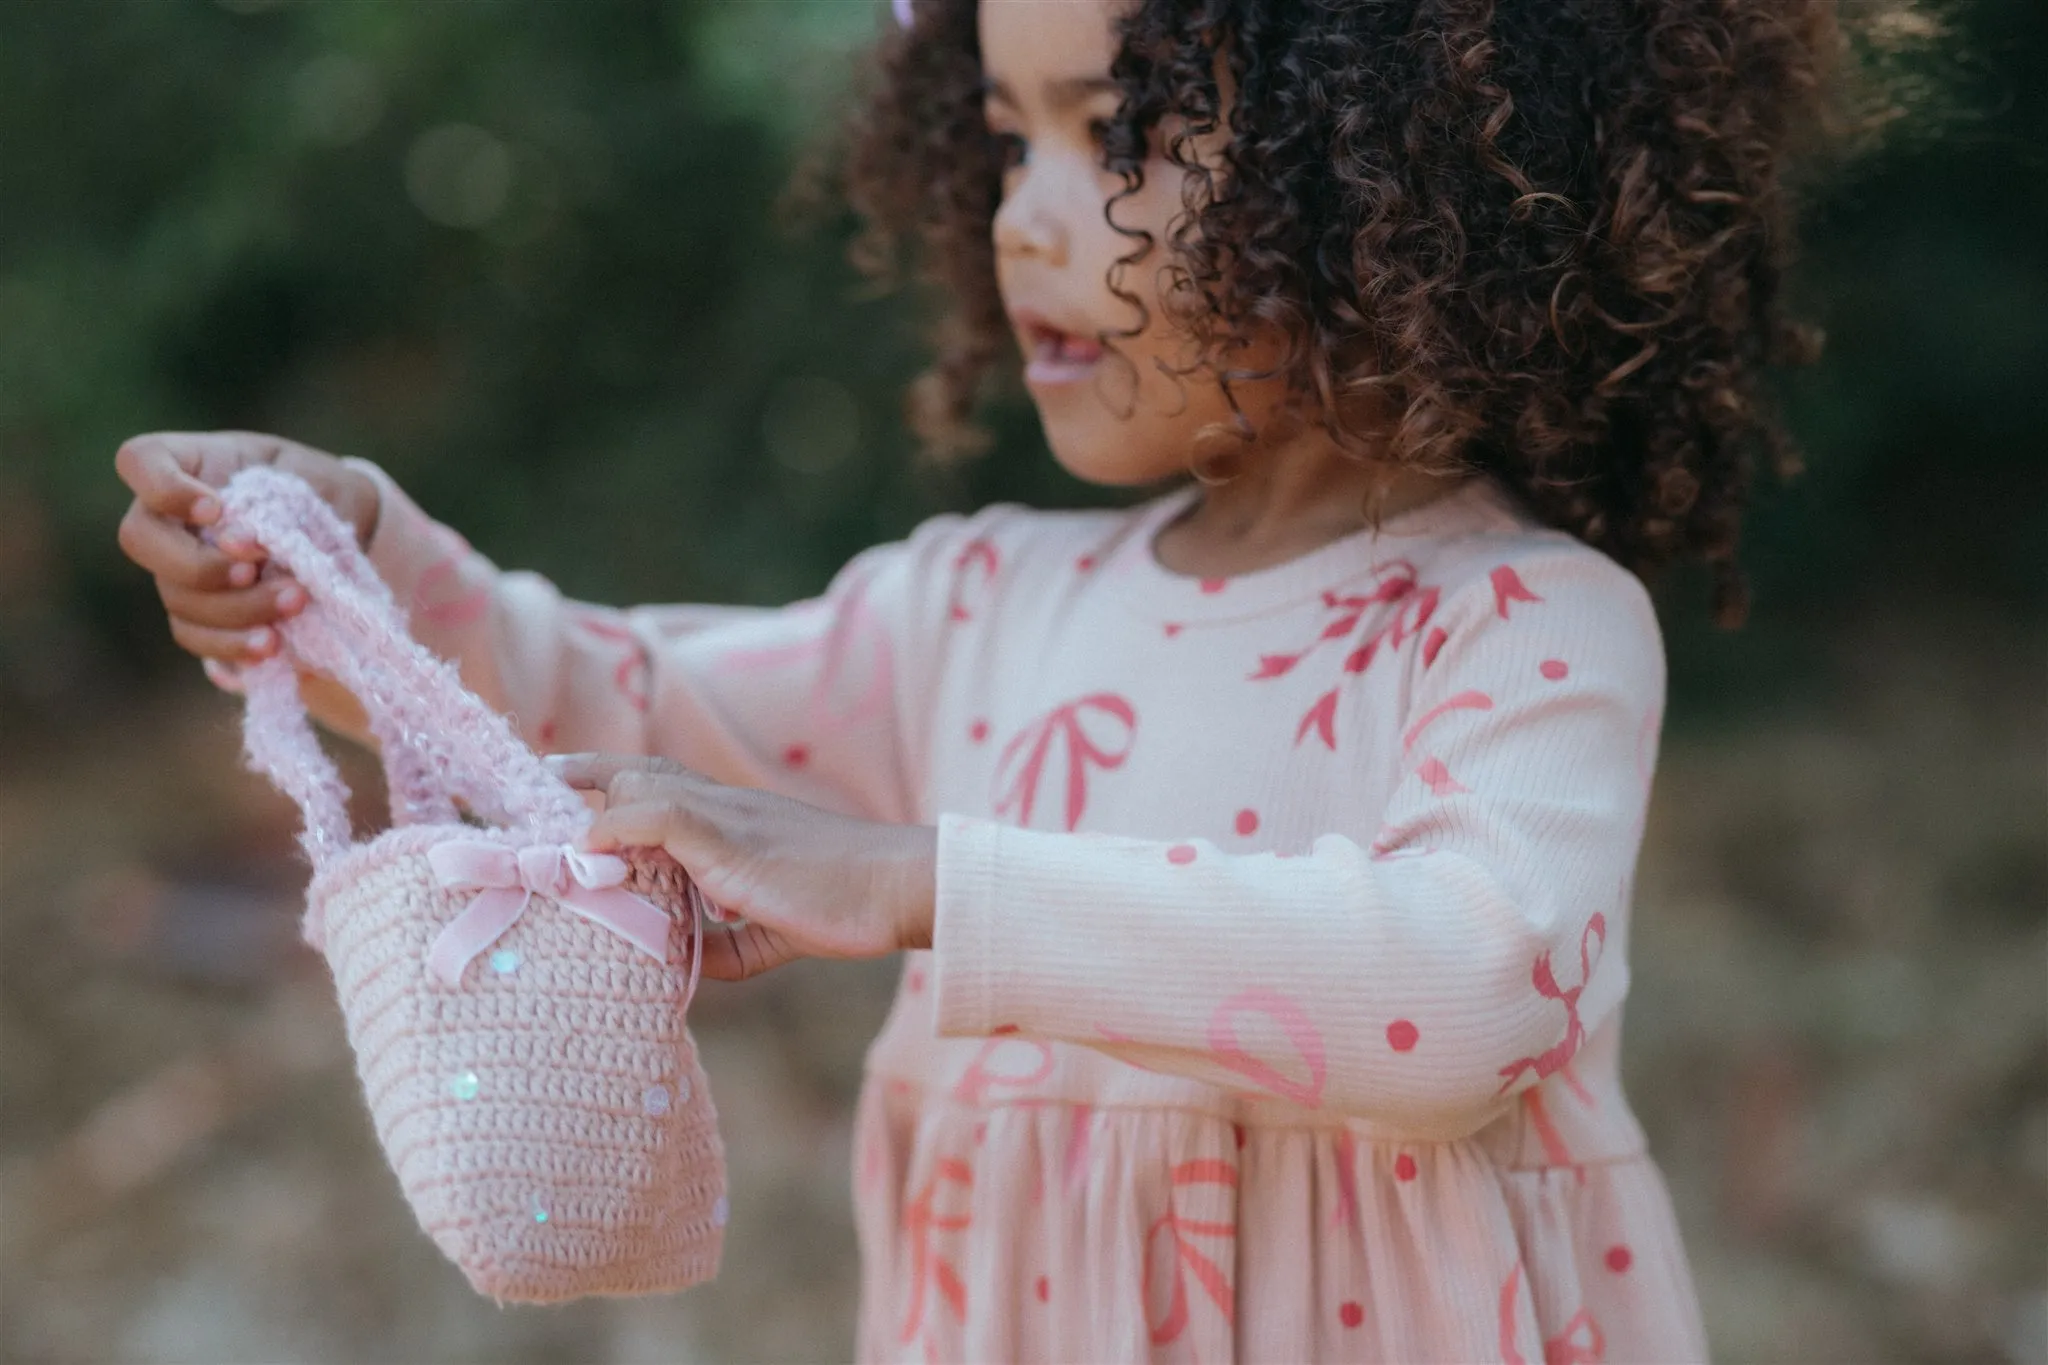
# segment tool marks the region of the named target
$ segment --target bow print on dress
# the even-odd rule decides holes
[[[979,1106],[985,1103],[988,1091],[997,1087],[1015,1089],[1033,1086],[1048,1078],[1055,1066],[1051,1045],[1039,1040],[1004,1036],[985,1040],[952,1092],[956,1100],[969,1105]],[[1004,1055],[1018,1065],[1013,1066],[991,1065]]]
[[[414,615],[439,628],[450,629],[470,624],[481,616],[488,607],[491,592],[485,583],[469,581],[463,571],[474,552],[466,538],[452,528],[437,524],[432,536],[444,553],[417,577],[412,594],[411,609]]]
[[[906,1344],[915,1339],[926,1318],[927,1282],[935,1285],[956,1319],[964,1323],[966,1315],[966,1289],[955,1267],[931,1249],[931,1234],[935,1231],[953,1232],[966,1230],[972,1223],[971,1210],[942,1216],[937,1210],[942,1190],[958,1186],[964,1198],[971,1194],[972,1174],[966,1162],[955,1158],[940,1158],[918,1195],[905,1206],[901,1225],[911,1251],[911,1296],[900,1338]]]
[[[635,711],[646,712],[650,704],[651,661],[645,645],[631,628],[615,620],[602,609],[581,604],[570,611],[571,624],[593,638],[621,650],[612,675],[613,686]]]
[[[1604,1335],[1590,1311],[1582,1307],[1558,1334],[1542,1342],[1544,1365],[1601,1365],[1605,1358]],[[1516,1346],[1515,1307],[1522,1267],[1518,1262],[1503,1285],[1499,1307],[1499,1348],[1503,1365],[1529,1365]]]
[[[467,965],[499,938],[523,915],[533,895],[540,894],[627,940],[657,962],[666,962],[670,920],[658,906],[620,888],[628,873],[626,861],[614,855],[585,853],[567,844],[534,844],[515,849],[499,843],[458,838],[443,841],[427,849],[426,858],[439,884],[453,890],[476,890],[478,894],[438,935],[428,951],[428,968],[447,985],[458,986]]]
[[[973,610],[985,600],[999,569],[1000,557],[996,546],[989,540],[977,538],[965,543],[953,562],[954,578],[948,602],[948,618],[955,622],[965,622],[973,619]]]
[[[1493,589],[1498,617],[1510,620],[1508,605],[1510,601],[1541,603],[1543,599],[1525,586],[1514,567],[1503,563],[1490,571],[1489,577]]]
[[[1254,1081],[1263,1088],[1306,1108],[1319,1108],[1326,1079],[1327,1066],[1323,1039],[1303,1007],[1290,997],[1264,987],[1250,987],[1227,999],[1213,1012],[1208,1029],[1209,1046],[1219,1064]],[[1264,1015],[1277,1024],[1305,1068],[1307,1074],[1299,1081],[1246,1051],[1236,1035],[1236,1018],[1243,1014]]]
[[[1234,1323],[1234,1291],[1229,1277],[1217,1262],[1234,1262],[1234,1248],[1227,1244],[1213,1257],[1188,1241],[1189,1236],[1235,1241],[1235,1225],[1232,1215],[1239,1174],[1234,1167],[1218,1159],[1196,1159],[1174,1166],[1171,1175],[1170,1205],[1181,1200],[1181,1191],[1210,1187],[1212,1194],[1201,1202],[1222,1206],[1213,1210],[1225,1217],[1189,1218],[1172,1209],[1148,1227],[1144,1250],[1143,1279],[1147,1296],[1146,1314],[1152,1344],[1167,1345],[1182,1337],[1190,1321],[1190,1305],[1185,1278],[1191,1274],[1228,1325]],[[1165,1233],[1173,1263],[1172,1292],[1164,1313],[1155,1317],[1150,1308],[1161,1233]]]
[[[1114,769],[1122,766],[1134,746],[1137,715],[1129,700],[1107,692],[1092,694],[1059,706],[1024,728],[1006,744],[999,757],[995,775],[995,810],[998,815],[1014,815],[1019,827],[1030,827],[1045,762],[1057,740],[1066,752],[1064,829],[1074,832],[1086,807],[1088,767]]]
[[[1395,560],[1384,567],[1387,575],[1368,593],[1322,592],[1322,605],[1330,617],[1310,644],[1295,652],[1261,655],[1259,666],[1249,677],[1251,681],[1264,681],[1289,675],[1299,663],[1326,644],[1345,641],[1356,632],[1370,609],[1381,604],[1397,604],[1392,617],[1345,655],[1342,667],[1345,673],[1360,674],[1370,666],[1383,643],[1391,651],[1422,631],[1439,603],[1440,589],[1420,586],[1415,566],[1407,560]],[[1334,686],[1320,696],[1299,721],[1295,739],[1297,746],[1313,731],[1333,751],[1336,745],[1334,728],[1339,689]]]
[[[1551,952],[1547,949],[1537,956],[1532,971],[1532,983],[1540,996],[1561,1001],[1567,1012],[1567,1029],[1559,1043],[1539,1055],[1521,1058],[1499,1069],[1505,1079],[1496,1094],[1505,1093],[1525,1070],[1533,1068],[1540,1081],[1568,1063],[1583,1041],[1585,1031],[1578,1012],[1578,1002],[1592,971],[1597,954],[1592,951],[1592,942],[1597,936],[1604,951],[1606,927],[1604,914],[1595,911],[1582,932],[1580,947],[1582,970],[1579,984],[1567,991],[1558,986],[1551,967]]]

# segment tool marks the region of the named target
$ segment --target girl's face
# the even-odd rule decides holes
[[[1082,480],[1111,485],[1144,485],[1187,470],[1196,457],[1197,432],[1230,416],[1218,382],[1201,372],[1178,378],[1161,372],[1158,362],[1185,365],[1193,352],[1163,317],[1158,278],[1166,229],[1182,208],[1183,172],[1160,156],[1156,137],[1140,191],[1115,202],[1116,226],[1148,232],[1161,244],[1125,272],[1118,285],[1144,303],[1144,329],[1133,337],[1118,336],[1141,322],[1137,309],[1108,288],[1110,267],[1139,244],[1108,222],[1104,210],[1123,182],[1104,168],[1098,129],[1120,102],[1107,73],[1115,51],[1111,0],[979,0],[986,123],[1007,152],[1002,201],[992,225],[999,288],[1026,363],[1025,378],[1056,460]],[[1262,417],[1259,384],[1237,384],[1238,401],[1254,424]],[[1211,165],[1227,134],[1219,130],[1200,150]],[[1116,352],[1108,354],[1096,339],[1108,333]]]

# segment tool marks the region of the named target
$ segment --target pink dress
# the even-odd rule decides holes
[[[1672,1204],[1617,1075],[1632,883],[1659,737],[1666,671],[1658,623],[1643,585],[1596,550],[1538,523],[1489,479],[1274,568],[1214,581],[1171,574],[1152,555],[1153,536],[1200,494],[1190,485],[1130,511],[1041,512],[1008,505],[941,517],[853,559],[820,597],[780,609],[578,604],[534,574],[498,570],[364,461],[385,501],[371,554],[415,629],[538,749],[662,753],[710,775],[867,817],[939,827],[935,949],[907,956],[894,1010],[869,1052],[851,1173],[865,1277],[857,1346],[863,1360],[1575,1362],[1705,1360],[1703,1327]]]

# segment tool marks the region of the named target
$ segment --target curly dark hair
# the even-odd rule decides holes
[[[1118,22],[1120,106],[1105,135],[1106,165],[1136,189],[1154,131],[1172,117],[1166,158],[1191,176],[1185,208],[1156,258],[1149,234],[1110,273],[1112,290],[1139,260],[1157,260],[1174,320],[1199,342],[1200,366],[1223,383],[1284,377],[1284,411],[1321,424],[1345,451],[1437,473],[1482,470],[1499,477],[1539,515],[1648,580],[1671,562],[1708,565],[1716,624],[1739,626],[1750,598],[1736,550],[1757,454],[1790,479],[1801,463],[1763,388],[1768,367],[1816,358],[1821,336],[1785,315],[1780,286],[1793,249],[1792,172],[1803,151],[1842,147],[1854,121],[1847,92],[1852,18],[1838,0],[1137,0]],[[905,262],[941,299],[934,366],[912,387],[909,416],[928,453],[942,457],[978,447],[974,415],[992,371],[1016,361],[996,282],[990,223],[1000,201],[1001,155],[985,127],[975,0],[917,0],[914,26],[882,40],[877,84],[844,158],[845,194],[866,223],[853,259],[872,274],[893,279]],[[1285,341],[1278,366],[1254,371],[1233,360],[1251,323]],[[1190,142],[1228,119],[1221,173],[1203,170]],[[1235,89],[1226,116],[1217,73],[1221,60]]]

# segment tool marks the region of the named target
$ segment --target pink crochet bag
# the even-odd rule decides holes
[[[539,1302],[681,1289],[716,1275],[727,1211],[724,1156],[708,1086],[684,1020],[700,969],[702,918],[722,918],[666,855],[595,856],[574,847],[592,817],[584,799],[547,769],[500,716],[462,686],[457,670],[412,639],[391,594],[342,522],[304,481],[265,466],[241,471],[221,491],[224,514],[213,533],[246,533],[305,586],[310,605],[279,625],[285,648],[239,672],[247,760],[299,804],[305,819],[300,841],[313,866],[303,933],[328,960],[378,1138],[422,1227],[479,1292],[501,1301]],[[299,695],[295,661],[335,677],[362,702],[382,753],[395,827],[362,845],[353,844],[341,777],[316,740]]]

